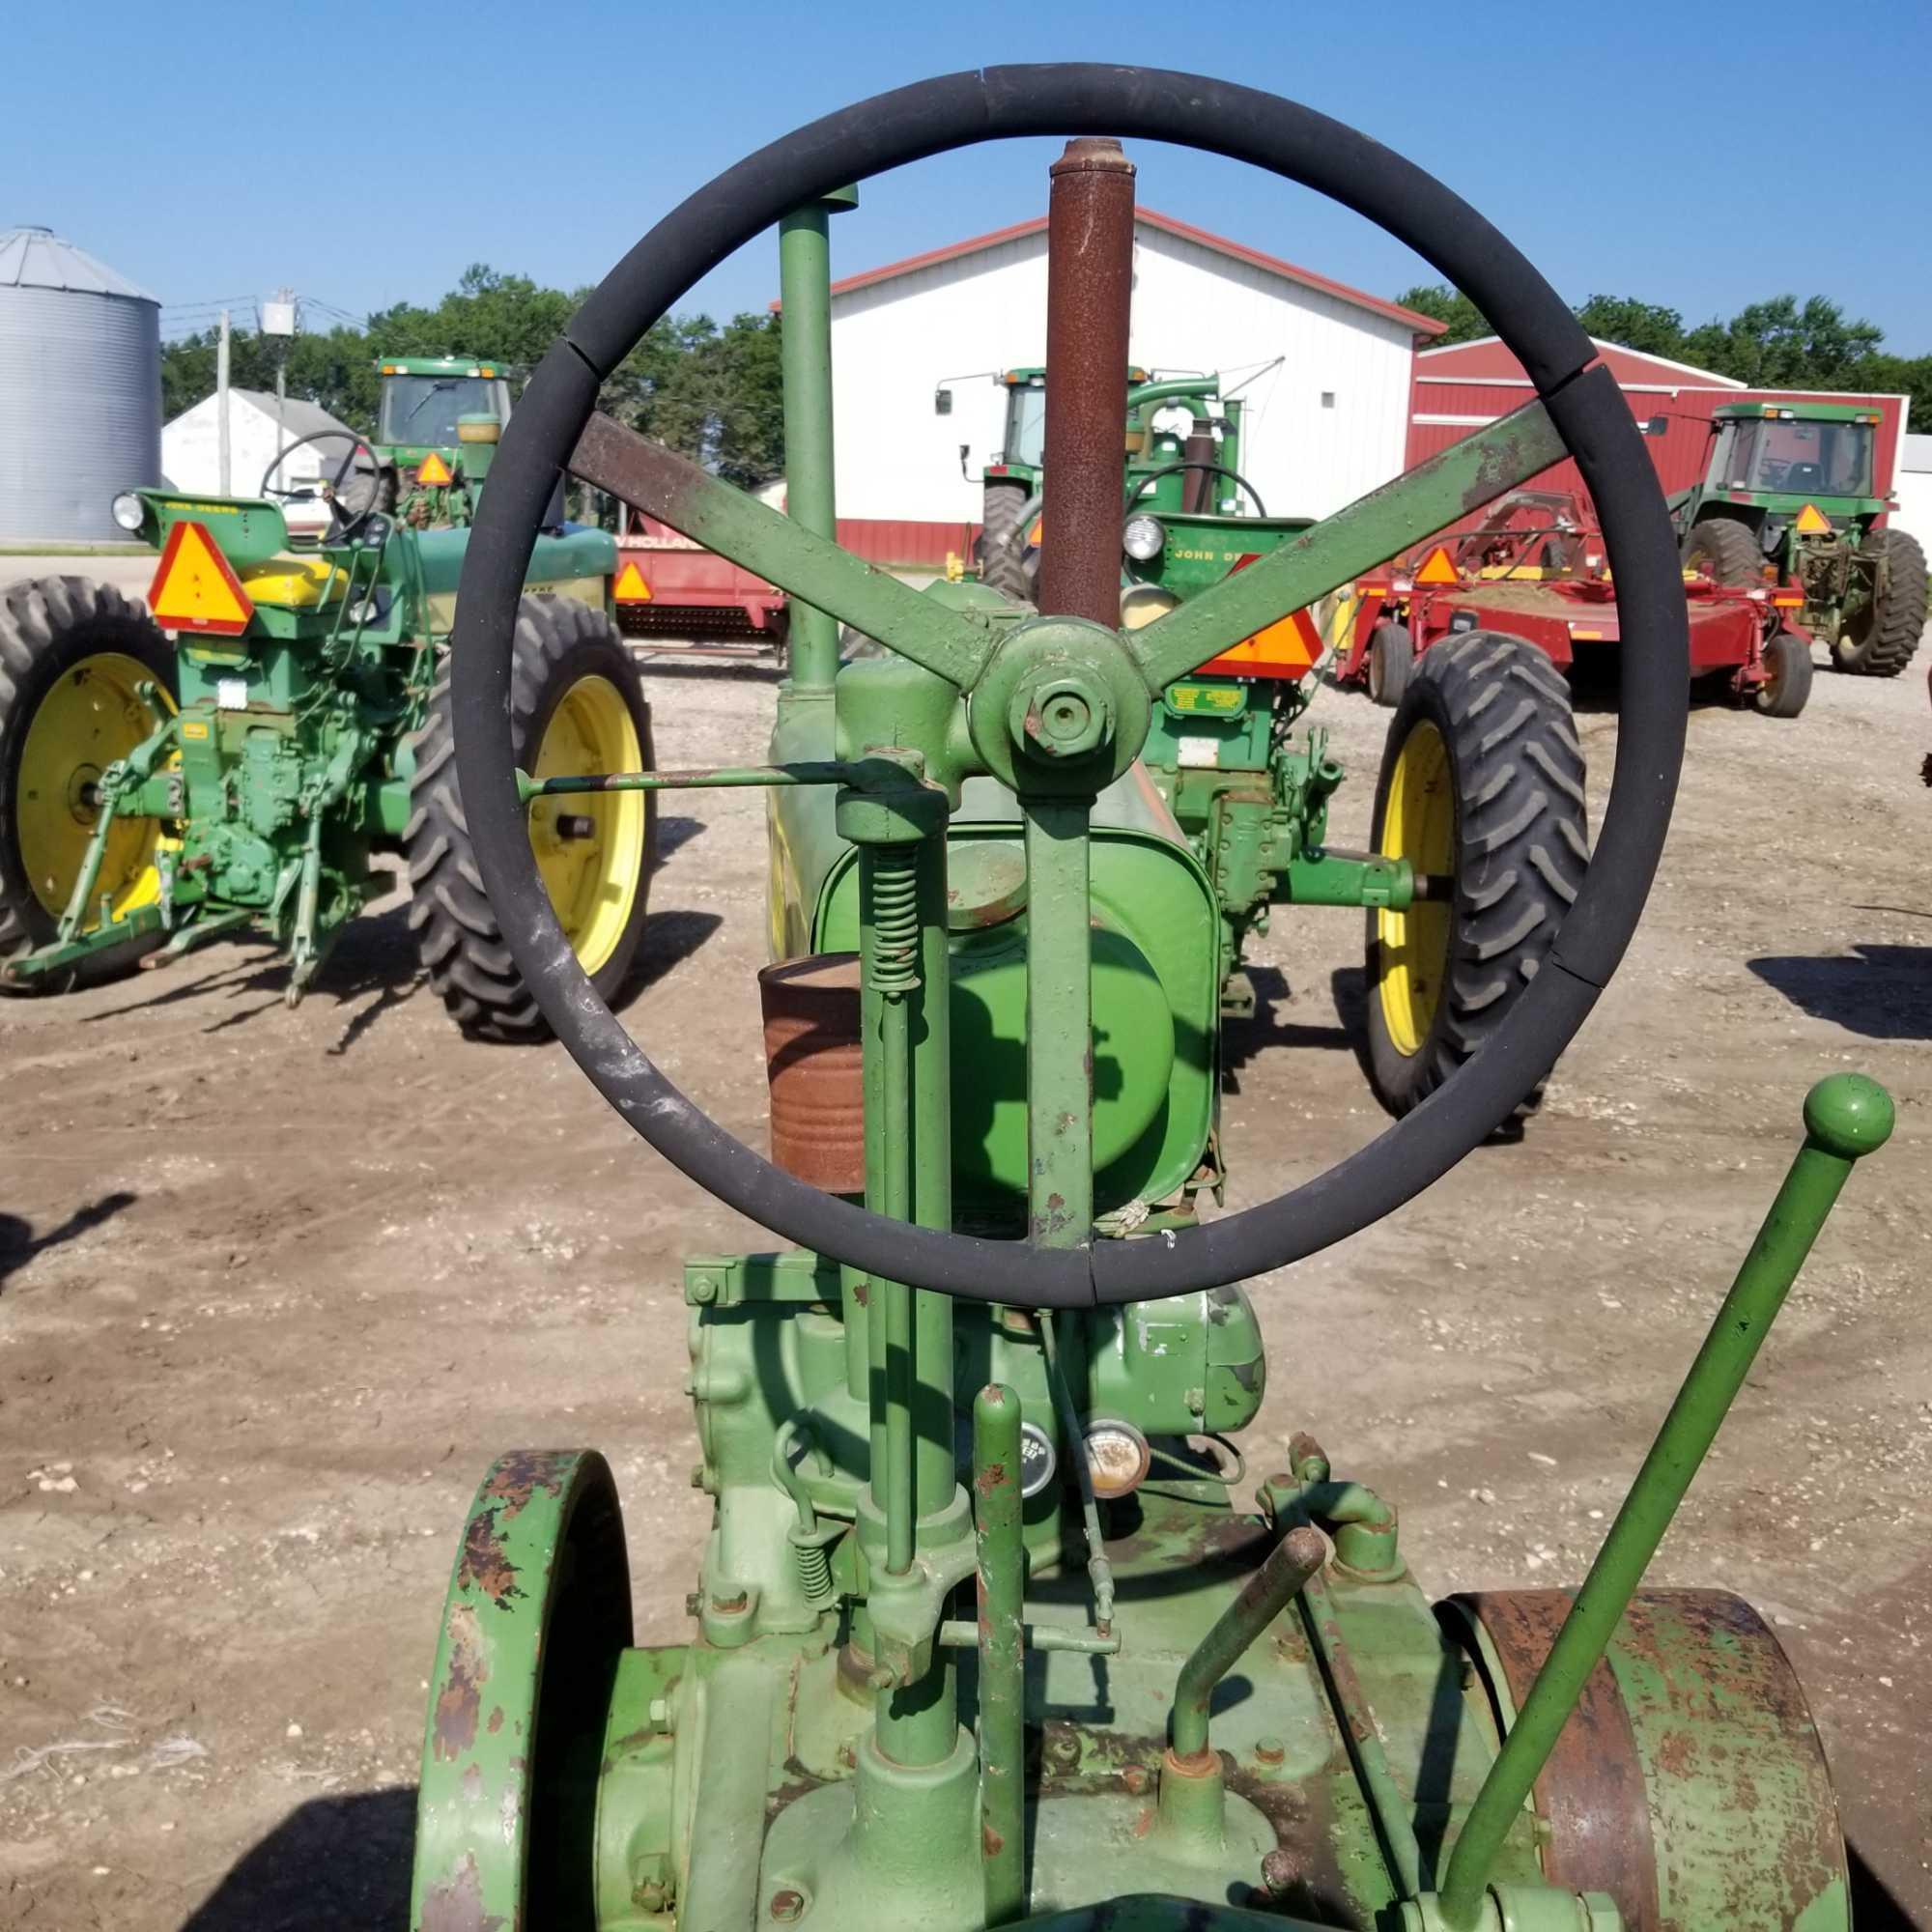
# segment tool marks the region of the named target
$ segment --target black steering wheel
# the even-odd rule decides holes
[[[1655,474],[1619,388],[1568,307],[1500,233],[1436,181],[1356,130],[1280,98],[1212,79],[1112,65],[1039,65],[965,71],[901,88],[824,118],[753,154],[673,210],[606,276],[543,360],[506,430],[464,563],[451,660],[458,769],[483,881],[517,965],[552,1027],[595,1086],[641,1137],[708,1191],[780,1236],[888,1281],[1022,1307],[1078,1307],[1150,1299],[1221,1285],[1295,1262],[1394,1211],[1485,1140],[1557,1061],[1619,962],[1640,913],[1668,826],[1685,735],[1689,631],[1675,541]],[[1569,452],[1598,507],[1618,587],[1622,638],[1620,724],[1611,801],[1583,884],[1542,967],[1494,1037],[1432,1097],[1365,1148],[1286,1195],[1181,1235],[1063,1248],[922,1229],[847,1204],[781,1173],[705,1116],[655,1066],[591,988],[552,911],[537,871],[514,775],[509,724],[511,647],[518,599],[545,504],[563,469],[612,480],[682,529],[779,582],[969,692],[995,656],[990,627],[896,584],[645,440],[593,413],[599,384],[704,273],[791,212],[858,179],[988,139],[1048,135],[1130,136],[1219,153],[1320,190],[1380,224],[1470,296],[1525,369],[1540,401],[1474,438],[1458,469],[1453,450],[1304,533],[1293,549],[1293,609],[1441,526],[1441,479],[1467,477],[1469,505],[1492,500]],[[1203,631],[1235,610],[1229,587],[1253,602],[1289,582],[1264,559],[1120,641],[1152,680],[1214,655]]]
[[[1142,477],[1128,495],[1124,513],[1130,514],[1148,489],[1167,476],[1183,471],[1192,470],[1220,475],[1230,480],[1246,495],[1253,503],[1256,516],[1264,519],[1267,514],[1258,493],[1250,483],[1236,470],[1218,463],[1196,460],[1177,460],[1158,469]]]
[[[327,429],[313,432],[285,446],[265,470],[257,495],[288,501],[307,499],[318,494],[311,486],[290,488],[274,486],[271,480],[294,452],[311,443],[344,440],[351,445],[340,466],[320,492],[331,508],[337,534],[345,539],[354,533],[377,508],[381,490],[381,471],[373,451],[361,438],[347,430]],[[354,470],[361,486],[346,493],[344,484]],[[357,458],[367,459],[358,469]]]

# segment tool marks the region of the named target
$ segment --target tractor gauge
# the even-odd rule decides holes
[[[1020,1433],[1021,1492],[1023,1499],[1030,1500],[1047,1487],[1053,1479],[1057,1468],[1057,1456],[1052,1439],[1037,1424],[1023,1420]]]
[[[1083,1445],[1095,1496],[1103,1500],[1119,1499],[1132,1492],[1145,1479],[1151,1466],[1151,1448],[1142,1431],[1126,1421],[1109,1418],[1094,1420],[1086,1430]]]

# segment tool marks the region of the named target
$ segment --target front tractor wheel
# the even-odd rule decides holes
[[[175,708],[174,650],[146,610],[112,586],[77,577],[54,577],[12,584],[0,598],[0,963],[54,941],[99,820],[99,781],[108,766],[137,749]],[[117,819],[109,835],[83,933],[99,923],[101,897],[117,919],[159,898],[160,824],[151,818]],[[5,990],[67,990],[126,972],[162,934],[97,953],[68,971],[18,982],[0,978]]]
[[[518,972],[482,887],[461,798],[454,753],[448,668],[445,661],[417,741],[405,850],[412,890],[410,921],[430,981],[466,1035],[501,1043],[548,1038],[547,1025]],[[632,653],[607,614],[568,600],[528,596],[518,608],[510,725],[515,764],[538,779],[654,768],[649,704]],[[629,977],[643,931],[657,834],[654,796],[627,791],[540,799],[529,810],[530,836],[541,876],[563,930],[599,997],[609,1003]]]
[[[1447,882],[1440,898],[1419,899],[1404,912],[1372,908],[1367,919],[1366,977],[1369,1070],[1376,1096],[1397,1118],[1418,1106],[1493,1036],[1540,966],[1583,881],[1588,859],[1583,755],[1574,727],[1566,684],[1548,657],[1521,639],[1474,630],[1446,639],[1419,656],[1388,733],[1375,802],[1372,843],[1384,857],[1408,860],[1417,878]],[[1540,1085],[1520,1109],[1531,1112],[1542,1097]]]

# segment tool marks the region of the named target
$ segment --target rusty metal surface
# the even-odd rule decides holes
[[[775,1164],[801,1180],[834,1193],[862,1194],[866,1186],[860,959],[857,953],[820,954],[769,966],[759,973],[770,1101],[772,1157]]]
[[[1616,1899],[1629,1932],[1696,1932],[1720,1923],[1732,1932],[1849,1925],[1847,1864],[1828,1765],[1799,1681],[1777,1639],[1748,1604],[1723,1591],[1652,1590],[1637,1594],[1535,1789],[1536,1809],[1547,1825],[1546,1873],[1563,1885],[1606,1890]],[[1520,1704],[1570,1605],[1570,1592],[1545,1590],[1472,1594],[1451,1602],[1484,1630],[1512,1706]]]
[[[1535,1788],[1536,1809],[1549,1830],[1543,1864],[1548,1879],[1576,1890],[1602,1890],[1616,1896],[1627,1932],[1658,1932],[1660,1920],[1655,1850],[1643,1775],[1632,1725],[1608,1664],[1599,1662]],[[1562,1590],[1477,1592],[1453,1599],[1487,1634],[1504,1676],[1511,1709],[1520,1709],[1572,1605],[1569,1594]]]
[[[1050,171],[1046,407],[1044,471],[1047,507],[1041,549],[1039,602],[1043,613],[1081,617],[1112,627],[1118,624],[1122,511],[1122,440],[1132,281],[1134,170],[1117,141],[1105,137],[1072,140]]]

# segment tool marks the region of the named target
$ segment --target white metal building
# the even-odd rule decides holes
[[[1932,553],[1932,434],[1906,434],[1900,438],[1900,452],[1892,491],[1900,508],[1887,520],[1918,538],[1922,546]]]
[[[1402,471],[1412,350],[1442,330],[1432,319],[1155,212],[1136,210],[1135,272],[1129,360],[1163,376],[1216,371],[1247,406],[1241,467],[1273,515],[1324,515]],[[834,283],[832,316],[838,507],[841,517],[958,524],[978,519],[980,469],[1002,445],[1007,390],[994,380],[1002,370],[1044,362],[1048,223],[1043,216]],[[939,390],[951,391],[950,413],[935,408]]]
[[[278,432],[276,397],[270,392],[230,388],[230,496],[254,497],[279,450],[309,435],[328,429],[347,439],[355,433],[318,405],[291,397],[282,404],[283,418]],[[186,493],[213,494],[219,489],[218,401],[213,394],[167,423],[161,432],[161,468],[168,486]],[[348,441],[330,440],[298,450],[277,471],[276,486],[286,489],[333,474],[351,451]]]

